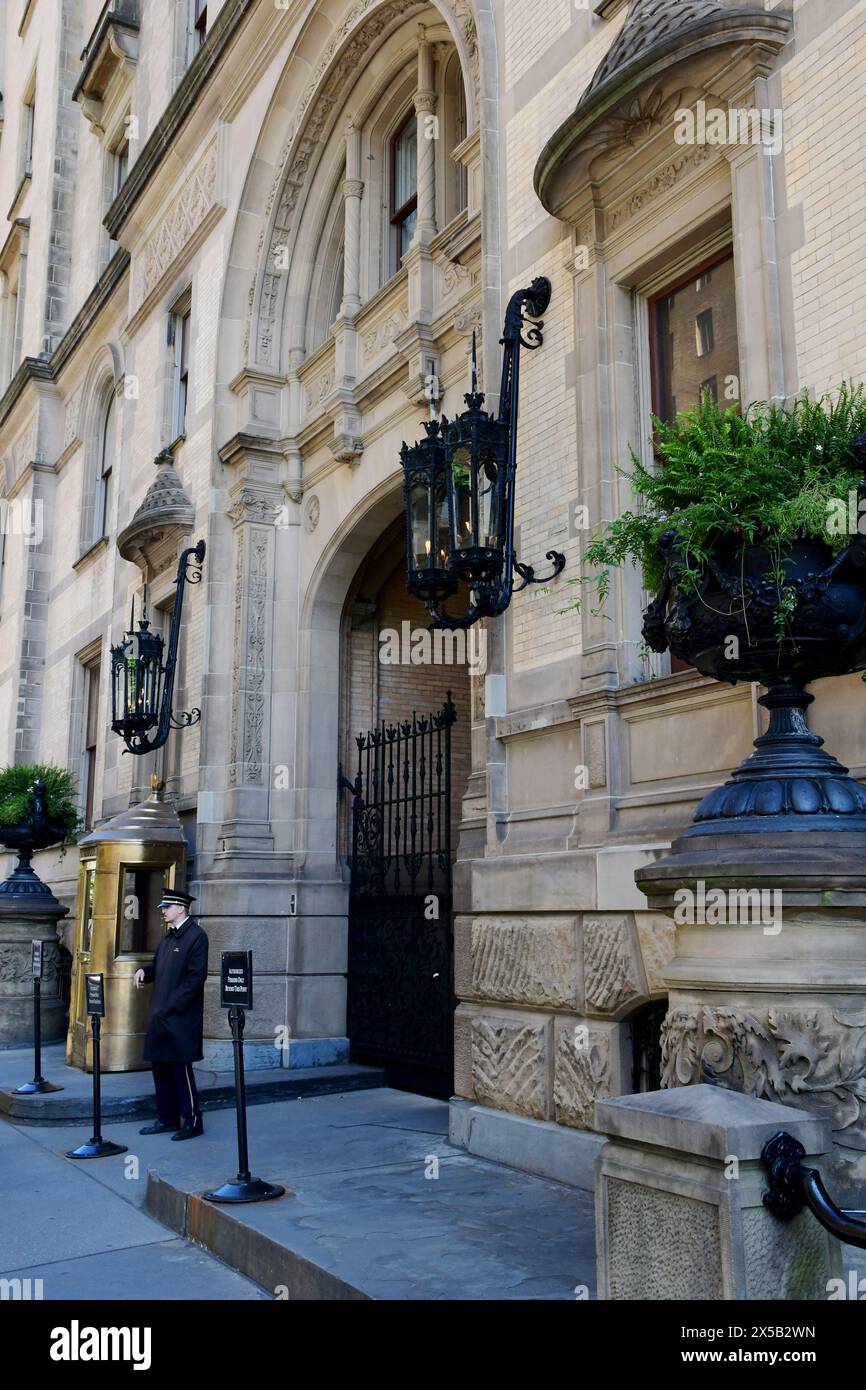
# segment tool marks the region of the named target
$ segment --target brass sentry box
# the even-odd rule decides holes
[[[96,972],[104,974],[106,1007],[101,1036],[101,1071],[130,1071],[148,1067],[142,1056],[150,990],[134,990],[133,978],[137,969],[150,961],[164,930],[157,904],[165,888],[183,888],[186,875],[186,842],[181,822],[174,808],[163,801],[161,785],[152,779],[153,791],[147,801],[120,814],[79,841],[80,862],[70,1014],[66,1062],[90,1071],[92,1067],[92,1042],[85,1005],[85,974]]]

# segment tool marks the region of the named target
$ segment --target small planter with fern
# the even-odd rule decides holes
[[[603,600],[610,585],[610,570],[632,560],[641,567],[646,588],[655,596],[644,614],[643,635],[651,650],[671,653],[717,681],[757,681],[769,688],[760,701],[770,712],[770,728],[727,785],[712,792],[699,806],[691,834],[736,830],[823,829],[866,830],[866,792],[821,746],[822,740],[808,731],[803,714],[813,698],[803,688],[816,678],[866,669],[866,533],[866,462],[866,394],[863,387],[844,386],[832,397],[815,401],[804,394],[788,405],[755,404],[742,414],[735,406],[723,411],[711,398],[670,424],[654,420],[657,467],[649,470],[632,454],[632,469],[626,471],[641,506],[611,521],[588,547],[583,560],[595,573],[581,582],[594,585]]]
[[[15,895],[49,893],[33,871],[29,860],[35,851],[59,844],[65,846],[73,841],[81,826],[75,795],[75,782],[67,770],[50,764],[19,764],[0,769],[0,844],[18,853],[19,861],[14,872],[0,887],[0,892]]]

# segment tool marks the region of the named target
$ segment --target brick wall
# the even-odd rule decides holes
[[[866,62],[866,6],[860,4],[821,31],[783,70],[784,152],[788,205],[803,204],[805,243],[792,259],[797,355],[800,383],[820,392],[850,377],[861,381],[866,375],[866,334],[862,328],[866,314],[866,185],[862,176],[866,161],[866,130],[863,119],[862,73]]]

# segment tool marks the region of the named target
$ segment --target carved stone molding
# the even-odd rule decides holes
[[[627,1003],[636,1001],[643,993],[640,969],[636,958],[634,936],[627,918],[590,918],[584,919],[584,971],[587,1008],[607,1013],[617,1012]]]
[[[64,453],[80,442],[80,427],[83,386],[79,386],[71,395],[65,405],[63,448]]]
[[[263,773],[268,661],[267,619],[272,599],[273,551],[273,528],[253,524],[238,528],[235,585],[234,648],[231,738],[230,785],[262,785]],[[263,499],[253,498],[254,510]]]
[[[26,993],[32,992],[31,944],[29,940],[25,942],[7,943],[0,944],[0,983],[5,985],[20,984],[27,986]],[[58,972],[59,962],[59,948],[53,941],[43,941],[43,963],[42,990],[47,995],[52,995]]]
[[[478,273],[471,271],[469,267],[465,266],[458,262],[450,260],[444,260],[441,264],[442,288],[445,295],[451,294],[457,291],[461,291],[478,282]]]
[[[699,1005],[675,1007],[668,1015],[662,1028],[662,1087],[696,1084],[711,1079],[741,1092],[802,1109],[829,1119],[841,1142],[857,1148],[866,1148],[866,1003],[855,1007],[774,1007],[767,1010]]]
[[[278,247],[287,247],[293,234],[295,210],[333,112],[340,107],[350,84],[356,81],[358,69],[368,61],[378,37],[403,16],[423,7],[422,0],[359,0],[332,36],[295,111],[295,119],[283,149],[265,206],[266,227],[260,236],[258,264],[266,267],[261,277],[258,312],[254,310],[258,283],[250,285],[245,352],[263,365],[272,362],[281,291],[287,274],[275,254]],[[452,6],[472,73],[472,96],[476,109],[479,86],[479,55],[473,13],[466,0],[455,0]],[[254,342],[251,330],[254,316],[256,321]]]
[[[474,1094],[478,1100],[496,1108],[541,1119],[547,1119],[547,1080],[548,1050],[547,1025],[498,1017],[476,1017],[471,1020],[471,1063]]]
[[[140,307],[200,226],[213,205],[216,197],[218,164],[217,142],[214,140],[187,180],[157,228],[145,243],[138,257],[136,308]]]
[[[718,154],[719,150],[709,145],[699,145],[690,150],[685,150],[658,169],[623,201],[612,208],[606,215],[606,228],[608,235],[616,230],[661,195],[669,191],[686,175]]]
[[[593,1104],[596,1099],[608,1098],[612,1093],[610,1032],[605,1025],[600,1028],[584,1025],[573,1026],[565,1020],[557,1020],[554,1086],[554,1103],[557,1122],[571,1127],[589,1130],[593,1128]]]
[[[390,346],[405,327],[409,316],[408,305],[398,305],[391,309],[386,316],[365,329],[362,334],[362,359],[365,364]]]
[[[546,918],[510,918],[474,919],[471,929],[471,991],[479,998],[552,1008],[576,1006],[577,1000],[579,962],[576,919],[569,917]]]
[[[35,414],[29,423],[10,449],[10,455],[12,477],[7,480],[7,487],[13,486],[30,463],[38,461],[39,455],[37,442],[38,438],[38,418]]]
[[[315,531],[318,525],[320,517],[320,502],[318,496],[312,495],[305,506],[303,523],[306,531],[311,534]]]
[[[259,493],[250,488],[243,488],[240,492],[234,495],[230,505],[227,509],[227,513],[234,526],[250,522],[275,524],[283,514],[281,503],[272,495]]]
[[[333,390],[335,383],[335,368],[333,362],[316,378],[305,386],[304,391],[306,407],[309,413],[319,409]]]

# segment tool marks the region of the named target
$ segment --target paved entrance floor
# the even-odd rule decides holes
[[[468,1155],[447,1142],[447,1104],[384,1087],[256,1104],[248,1113],[251,1172],[291,1190],[278,1200],[247,1206],[214,1206],[198,1194],[236,1175],[236,1113],[226,1108],[205,1113],[205,1136],[179,1145],[168,1136],[139,1137],[140,1120],[108,1121],[104,1136],[129,1146],[129,1154],[79,1163],[61,1156],[91,1134],[87,1124],[23,1126],[17,1119],[0,1123],[0,1276],[44,1279],[44,1298],[237,1298],[451,1300],[568,1300],[595,1295],[592,1194]]]
[[[65,1063],[65,1044],[57,1043],[42,1048],[42,1076],[63,1089],[42,1095],[21,1097],[13,1094],[16,1087],[33,1079],[34,1057],[32,1048],[0,1048],[0,1115],[27,1124],[87,1122],[92,1113],[92,1075]],[[348,1091],[383,1085],[384,1073],[380,1068],[352,1063],[301,1068],[258,1068],[245,1072],[248,1104],[253,1105],[296,1096]],[[150,1067],[141,1071],[101,1074],[101,1103],[103,1118],[148,1119],[156,1115],[154,1087]],[[198,1062],[195,1066],[196,1083],[204,1110],[234,1106],[234,1071],[215,1071]]]

